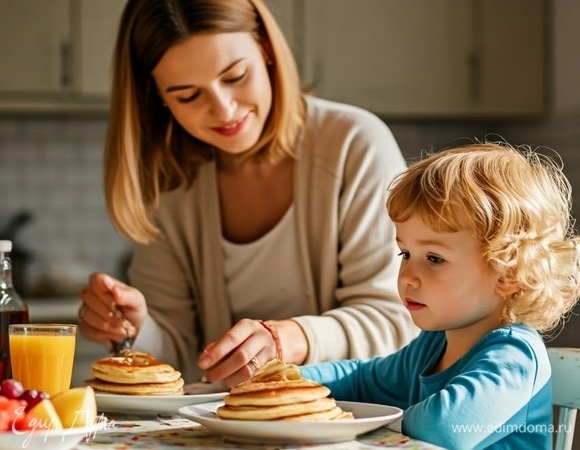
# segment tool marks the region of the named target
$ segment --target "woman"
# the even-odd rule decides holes
[[[396,294],[397,265],[393,228],[384,211],[388,181],[406,167],[399,149],[387,126],[372,114],[357,108],[302,95],[294,60],[280,30],[261,0],[129,0],[122,16],[115,53],[111,111],[106,149],[105,174],[107,205],[116,228],[136,243],[129,273],[130,287],[104,274],[94,274],[83,292],[78,324],[86,336],[97,341],[121,340],[126,332],[136,335],[134,348],[148,351],[182,371],[186,381],[195,381],[204,373],[208,380],[235,384],[248,378],[257,368],[276,356],[298,364],[348,357],[391,353],[412,339],[417,332]]]

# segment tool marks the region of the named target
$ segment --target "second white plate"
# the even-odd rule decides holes
[[[224,402],[216,401],[214,402],[186,406],[179,409],[181,415],[204,426],[213,431],[235,440],[242,441],[268,443],[318,444],[341,442],[353,440],[359,435],[373,430],[394,421],[403,415],[403,411],[396,407],[374,404],[340,401],[336,403],[346,411],[351,411],[356,419],[311,422],[255,421],[223,420],[217,417],[214,411]]]
[[[120,395],[101,393],[95,393],[98,412],[133,413],[143,414],[145,413],[156,414],[177,414],[181,407],[223,399],[227,392],[213,393],[190,395],[156,396],[148,395]]]

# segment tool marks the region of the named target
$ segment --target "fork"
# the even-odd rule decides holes
[[[111,340],[112,350],[115,356],[123,356],[127,352],[131,350],[135,338],[129,335],[127,335],[119,342]]]
[[[114,309],[113,314],[116,318],[123,321],[123,325],[126,333],[124,338],[119,342],[111,340],[112,350],[115,356],[123,356],[125,352],[130,351],[135,340],[135,336],[131,334],[132,328],[133,328],[130,322],[126,318],[122,310],[115,304],[112,309]]]

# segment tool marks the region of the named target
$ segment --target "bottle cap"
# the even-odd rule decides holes
[[[0,240],[0,252],[11,252],[12,250],[12,241],[8,240]]]

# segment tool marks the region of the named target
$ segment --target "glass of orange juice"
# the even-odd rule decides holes
[[[76,325],[68,324],[10,324],[9,329],[9,336],[10,356],[13,378],[21,382],[25,389],[35,389],[52,395],[70,388],[73,366],[76,338]]]

